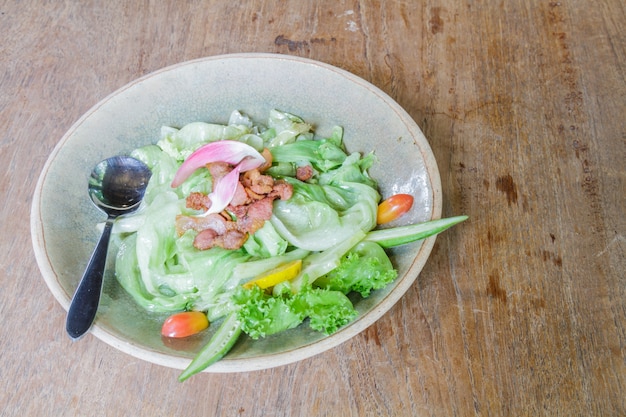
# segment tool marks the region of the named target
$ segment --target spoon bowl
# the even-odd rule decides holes
[[[91,173],[88,189],[90,197],[94,204],[108,216],[104,226],[103,233],[91,257],[70,304],[66,322],[66,331],[73,340],[77,340],[89,330],[95,318],[102,290],[103,278],[111,231],[115,219],[121,215],[131,213],[139,207],[142,200],[151,175],[149,168],[142,162],[134,158],[126,156],[116,156],[104,160],[97,164]]]

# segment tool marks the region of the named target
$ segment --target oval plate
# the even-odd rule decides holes
[[[126,154],[135,148],[157,142],[162,125],[179,126],[196,121],[226,123],[231,112],[236,109],[249,114],[256,121],[264,124],[272,107],[295,114],[314,125],[317,135],[329,134],[334,125],[343,125],[348,152],[374,152],[379,162],[369,170],[384,198],[399,192],[413,194],[415,201],[412,210],[400,219],[404,225],[439,218],[441,211],[441,185],[435,159],[424,135],[409,115],[383,91],[353,74],[327,64],[292,56],[254,53],[208,57],[171,66],[137,79],[102,100],[78,120],[62,138],[46,162],[37,184],[31,210],[31,231],[35,255],[45,281],[55,298],[67,311],[72,296],[99,236],[96,225],[105,218],[88,200],[87,181],[92,168],[98,161],[117,154]],[[395,304],[415,280],[430,254],[436,237],[390,250],[391,259],[398,271],[398,279],[383,290],[376,291],[368,298],[354,301],[360,317],[329,337],[303,326],[257,341],[242,337],[225,358],[207,369],[208,372],[235,372],[265,369],[298,361],[326,351],[353,337],[376,321]],[[117,283],[108,266],[100,309],[91,332],[106,343],[132,356],[161,365],[183,369],[212,335],[212,330],[183,341],[161,340],[160,331],[163,315],[149,313],[139,308]]]

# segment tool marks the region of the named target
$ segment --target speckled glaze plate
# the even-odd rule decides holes
[[[347,151],[375,152],[379,162],[370,170],[384,197],[400,192],[414,194],[415,202],[411,213],[401,218],[403,224],[439,218],[441,213],[440,178],[432,152],[424,135],[409,115],[384,92],[355,75],[327,64],[292,56],[268,54],[234,54],[204,58],[168,67],[135,80],[104,99],[79,119],[62,138],[46,162],[36,187],[31,214],[31,231],[35,254],[45,282],[56,299],[67,311],[72,296],[99,236],[96,225],[106,217],[94,207],[87,195],[88,176],[97,162],[110,156],[128,153],[136,147],[157,142],[162,125],[179,126],[196,121],[226,123],[232,110],[240,110],[263,122],[273,108],[296,114],[313,124],[319,135],[329,134],[334,125],[344,126]],[[299,361],[333,348],[364,330],[389,310],[414,282],[430,254],[435,237],[391,250],[391,258],[399,273],[398,279],[386,288],[354,303],[359,315],[358,319],[329,337],[302,326],[256,342],[243,336],[225,358],[209,368],[207,372],[238,372],[264,369]],[[121,351],[153,363],[183,369],[212,335],[212,329],[185,340],[171,342],[160,337],[160,326],[165,316],[146,312],[139,308],[118,284],[109,265],[106,274],[102,300],[92,334]]]

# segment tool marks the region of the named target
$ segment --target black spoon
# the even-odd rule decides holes
[[[91,174],[88,190],[93,203],[108,215],[102,235],[91,257],[71,302],[68,312],[66,323],[66,331],[73,340],[77,340],[87,332],[93,323],[99,303],[102,290],[104,272],[111,231],[114,221],[118,216],[135,211],[140,205],[150,178],[151,172],[145,164],[134,158],[126,156],[115,156],[98,163]]]

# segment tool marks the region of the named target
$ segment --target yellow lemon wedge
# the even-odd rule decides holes
[[[282,282],[293,279],[300,273],[302,266],[302,260],[294,260],[271,270],[244,284],[243,287],[249,289],[256,285],[262,289],[266,289],[274,286]]]

